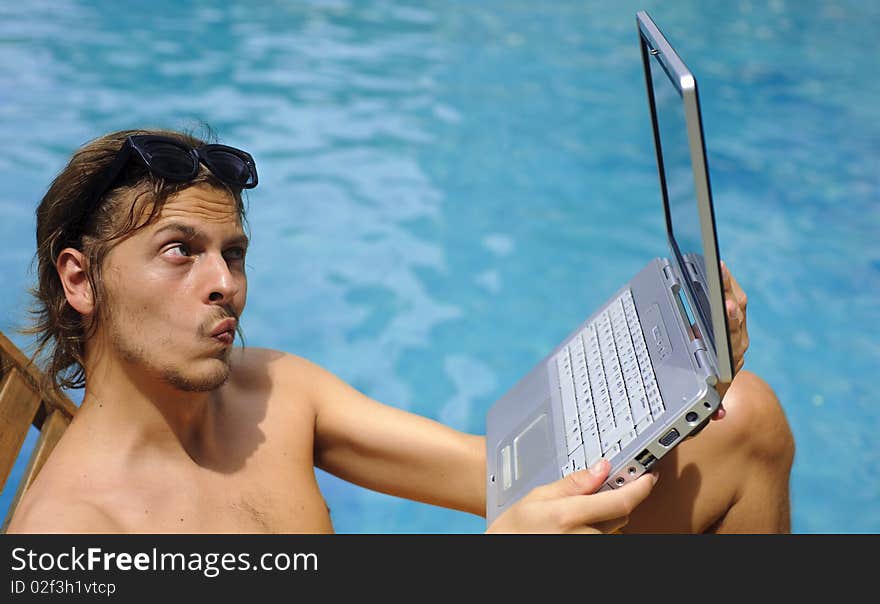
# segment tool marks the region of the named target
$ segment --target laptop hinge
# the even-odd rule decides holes
[[[701,378],[712,387],[717,383],[717,378],[716,373],[704,348],[700,348],[693,352],[697,365],[700,370]]]
[[[695,335],[693,330],[690,326],[690,320],[684,315],[682,319],[688,327],[689,347],[693,356],[701,378],[711,385],[717,383],[716,371],[708,355],[705,339]],[[662,258],[661,267],[664,278],[677,305],[687,304],[686,300],[680,300],[680,292],[682,284],[669,260]],[[683,308],[679,309],[685,315]]]
[[[680,287],[681,284],[674,271],[671,264],[668,259],[662,258],[661,261],[661,267],[663,275],[668,287],[673,291],[677,291],[677,287]]]

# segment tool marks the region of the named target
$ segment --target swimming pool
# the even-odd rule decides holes
[[[249,305],[242,321],[249,344],[293,351],[325,366],[371,397],[482,434],[486,411],[497,398],[651,257],[667,254],[635,24],[635,11],[648,9],[700,82],[721,252],[749,296],[750,368],[771,383],[784,405],[798,445],[791,484],[794,532],[880,532],[880,409],[870,392],[880,357],[877,292],[880,285],[880,163],[880,83],[875,62],[880,6],[853,1],[700,3],[600,3],[322,1],[250,3],[234,0],[222,11],[201,3],[154,2],[140,9],[114,2],[5,3],[0,9],[0,178],[0,280],[0,329],[23,347],[28,341],[10,332],[25,320],[36,204],[73,149],[103,132],[142,125],[188,127],[203,119],[228,143],[250,150],[259,164],[261,185],[250,193]],[[484,530],[483,519],[369,492],[319,472],[319,481],[339,532],[475,532]],[[0,498],[4,514],[12,495],[8,487]]]

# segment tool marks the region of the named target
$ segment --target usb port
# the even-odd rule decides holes
[[[636,457],[636,461],[642,465],[647,470],[657,461],[656,457],[650,453],[648,449],[645,449]]]

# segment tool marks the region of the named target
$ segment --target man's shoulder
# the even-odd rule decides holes
[[[244,347],[235,350],[231,363],[232,370],[230,386],[241,394],[262,392],[271,393],[269,399],[288,401],[292,399],[314,403],[320,400],[327,391],[327,384],[338,379],[334,374],[312,361],[296,354],[266,348]]]
[[[262,376],[269,376],[275,380],[294,380],[311,377],[327,372],[315,363],[305,358],[292,353],[273,349],[257,347],[242,347],[234,350],[232,360],[232,367],[242,375],[249,377]]]
[[[90,501],[72,496],[65,496],[61,494],[55,494],[51,496],[33,497],[21,503],[8,527],[8,533],[23,533],[27,534],[46,533],[120,533],[125,531],[121,524],[106,510]]]
[[[269,365],[281,363],[295,363],[307,361],[302,357],[288,352],[270,348],[249,346],[234,348],[232,352],[233,358],[246,363],[264,365]]]

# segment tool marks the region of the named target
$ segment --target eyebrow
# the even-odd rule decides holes
[[[166,231],[176,231],[182,233],[186,238],[191,240],[196,239],[207,239],[206,234],[190,225],[178,222],[170,222],[155,231],[153,235],[154,237]],[[226,244],[233,243],[242,244],[246,246],[249,244],[249,239],[243,232],[224,242]]]

